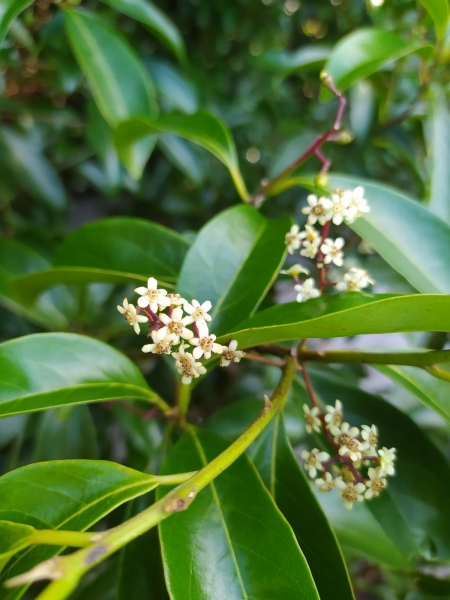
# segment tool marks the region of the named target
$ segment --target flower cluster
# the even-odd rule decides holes
[[[370,210],[368,203],[364,196],[364,190],[360,186],[352,190],[337,189],[332,193],[330,198],[310,194],[307,199],[309,205],[301,210],[308,216],[305,228],[302,232],[298,225],[294,224],[286,235],[285,240],[288,252],[292,255],[298,250],[300,255],[309,259],[320,272],[319,286],[317,288],[314,278],[309,277],[300,283],[299,274],[309,275],[309,271],[298,264],[280,272],[291,276],[296,280],[297,301],[302,302],[321,295],[321,291],[325,285],[334,285],[338,291],[361,291],[373,282],[364,269],[352,268],[345,274],[342,281],[338,283],[326,282],[326,268],[332,264],[342,268],[344,256],[343,249],[345,242],[342,237],[332,238],[328,236],[331,223],[338,226],[344,223],[351,224],[359,217]],[[322,232],[317,229],[317,225],[322,226]]]
[[[140,296],[137,302],[137,308],[125,298],[122,306],[117,306],[118,311],[123,315],[128,323],[133,327],[136,334],[140,334],[140,324],[147,323],[151,331],[147,337],[151,338],[152,342],[141,347],[144,353],[163,354],[171,355],[175,360],[175,367],[182,376],[182,384],[190,384],[193,379],[207,372],[205,366],[199,361],[203,358],[208,359],[214,354],[221,355],[220,366],[227,366],[232,362],[239,362],[245,353],[237,349],[237,340],[230,340],[227,346],[216,343],[216,336],[210,333],[207,322],[211,321],[210,311],[212,306],[210,301],[206,301],[201,304],[196,300],[189,302],[176,293],[169,293],[164,289],[159,288],[155,278],[149,277],[147,287],[139,287],[134,290]],[[192,352],[187,351],[192,347]]]
[[[377,497],[387,486],[387,477],[395,474],[394,464],[396,457],[396,449],[384,447],[378,450],[378,431],[376,426],[362,425],[361,429],[352,426],[347,422],[343,421],[343,407],[341,401],[337,400],[334,406],[326,405],[326,413],[321,413],[317,406],[310,408],[305,403],[304,407],[306,432],[310,433],[314,432],[323,432],[336,453],[332,456],[328,453],[315,448],[310,451],[305,450],[301,453],[301,457],[304,461],[306,470],[320,492],[329,492],[335,488],[339,489],[339,495],[344,501],[344,506],[349,509],[353,509],[353,503]]]

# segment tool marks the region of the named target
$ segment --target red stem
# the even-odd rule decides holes
[[[321,410],[317,400],[312,384],[304,364],[302,364],[302,372],[303,378],[305,382],[305,386],[308,393],[314,406]],[[327,439],[333,448],[337,451],[339,447],[335,442],[331,434],[326,426],[325,416],[319,411],[318,418],[320,419],[323,430]]]

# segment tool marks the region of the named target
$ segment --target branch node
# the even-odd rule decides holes
[[[41,580],[56,580],[61,579],[64,575],[60,557],[54,557],[39,564],[29,571],[8,580],[4,583],[5,587],[11,588]]]
[[[270,410],[273,406],[273,405],[268,396],[266,395],[264,395],[264,410],[266,411]]]

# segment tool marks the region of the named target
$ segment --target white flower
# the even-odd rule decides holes
[[[331,209],[331,213],[333,214],[332,221],[335,225],[341,225],[345,217],[347,217],[348,212],[348,208],[350,204],[351,199],[349,194],[342,193],[344,190],[336,190],[331,197],[332,204]]]
[[[366,487],[364,483],[361,482],[356,484],[350,482],[348,483],[344,482],[341,477],[335,478],[335,485],[342,490],[339,495],[344,501],[344,506],[348,509],[353,509],[353,502],[360,502],[364,500],[364,496],[362,495],[365,491]]]
[[[178,344],[181,337],[187,340],[191,339],[194,335],[192,331],[188,330],[185,326],[191,322],[191,317],[189,316],[183,318],[183,312],[182,308],[178,307],[173,310],[171,317],[163,313],[160,313],[159,318],[164,323],[164,327],[160,328],[157,332],[157,336],[159,340],[167,339],[173,342],[173,344]]]
[[[303,247],[301,251],[300,250],[300,255],[313,259],[316,255],[318,251],[320,244],[320,239],[316,239],[312,241],[307,241],[303,242]]]
[[[169,300],[170,300],[170,304],[173,306],[177,306],[182,305],[185,303],[185,299],[180,296],[182,295],[175,293],[170,293],[166,295]]]
[[[300,247],[302,238],[300,236],[299,231],[300,227],[295,223],[291,228],[289,232],[285,236],[285,243],[287,247],[289,254],[294,254],[294,251]]]
[[[316,479],[314,483],[320,492],[325,493],[330,491],[334,488],[335,484],[335,480],[332,477],[331,473],[327,472],[326,474],[325,472],[325,478],[321,477],[321,478]]]
[[[396,449],[394,448],[389,449],[384,447],[378,451],[380,467],[380,475],[395,475],[394,462],[396,459]]]
[[[147,288],[142,286],[135,289],[135,292],[141,296],[138,300],[138,305],[142,308],[150,307],[150,309],[153,313],[157,313],[160,308],[161,310],[170,305],[170,301],[167,297],[167,290],[157,288],[157,280],[151,276],[148,280]]]
[[[301,457],[305,462],[305,467],[308,471],[310,477],[313,478],[317,476],[317,469],[322,470],[322,463],[329,459],[329,454],[325,452],[321,452],[315,447],[310,453],[306,450],[302,451]]]
[[[234,362],[238,363],[245,355],[245,352],[236,350],[238,345],[238,341],[232,339],[228,346],[223,346],[222,349],[223,349],[220,364],[220,366],[224,367],[229,366],[230,362]]]
[[[362,447],[366,454],[372,456],[377,454],[378,436],[378,429],[374,424],[370,427],[366,425],[361,425],[361,436],[363,439]]]
[[[318,198],[315,194],[310,194],[307,199],[309,206],[302,209],[303,214],[308,214],[308,224],[313,225],[318,221],[322,227],[328,221],[330,221],[333,215],[331,211],[332,204],[332,200],[322,197]]]
[[[193,378],[197,378],[201,375],[207,372],[206,368],[200,363],[196,362],[192,354],[185,352],[185,346],[182,344],[177,352],[172,353],[172,355],[176,361],[175,366],[177,370],[182,376],[182,384],[190,384]]]
[[[145,316],[137,314],[135,306],[131,304],[129,304],[127,299],[125,298],[123,302],[123,306],[117,305],[117,309],[125,318],[128,323],[133,327],[136,334],[140,334],[140,328],[139,323],[144,323],[148,321],[148,318]]]
[[[366,270],[359,268],[353,267],[345,274],[342,282],[337,283],[336,288],[339,291],[360,291],[369,285],[375,283],[370,278]]]
[[[346,223],[351,224],[364,213],[370,212],[370,208],[367,201],[364,197],[364,188],[358,185],[353,191],[347,190],[344,193],[345,197],[348,202],[345,219]]]
[[[352,461],[356,461],[361,459],[362,444],[356,439],[359,435],[359,429],[356,427],[350,427],[349,423],[345,422],[339,427],[331,426],[329,427],[330,431],[335,437],[335,442],[340,446],[339,453],[342,456],[349,456]]]
[[[208,331],[204,327],[199,330],[200,337],[195,337],[190,340],[191,345],[196,346],[192,353],[195,359],[200,359],[204,355],[204,359],[209,359],[212,352],[222,355],[223,349],[222,345],[215,343],[216,337],[214,334],[208,335]]]
[[[158,333],[155,329],[151,333],[153,343],[145,345],[141,348],[144,353],[165,354],[171,354],[172,350],[173,342],[169,339],[160,340],[158,337]]]
[[[317,239],[321,239],[321,235],[319,231],[312,226],[308,224],[306,224],[304,230],[300,232],[299,236],[301,240],[306,240],[310,242],[312,242]]]
[[[344,239],[342,237],[338,237],[334,241],[330,238],[326,238],[320,248],[321,251],[324,255],[323,263],[328,264],[332,262],[337,266],[341,267],[343,264],[343,254],[342,249],[345,243]]]
[[[368,474],[370,479],[366,482],[367,490],[365,494],[365,498],[369,499],[373,497],[377,497],[383,490],[387,484],[387,480],[381,475],[383,475],[380,468],[368,468]]]
[[[333,426],[335,427],[339,427],[341,423],[343,417],[342,404],[339,400],[336,399],[335,406],[327,405],[326,408],[327,413],[325,416],[325,420],[328,424],[329,428]]]
[[[307,433],[311,434],[313,430],[317,432],[321,432],[321,422],[317,415],[319,414],[319,410],[317,407],[309,408],[307,404],[303,405],[305,424],[305,428]]]
[[[309,270],[305,268],[302,265],[298,264],[294,264],[296,265],[292,265],[289,269],[285,270],[281,270],[280,273],[294,277],[298,277],[298,275],[303,274],[309,275]]]
[[[294,286],[294,290],[298,292],[296,299],[297,302],[302,302],[312,298],[320,297],[320,291],[315,286],[314,278],[310,278],[305,280],[302,284],[298,284]]]
[[[212,317],[208,313],[212,306],[211,302],[208,300],[201,304],[196,300],[192,300],[192,304],[185,302],[184,307],[185,312],[190,316],[186,319],[190,319],[185,322],[189,324],[194,322],[198,324],[204,324],[208,321],[211,321]]]

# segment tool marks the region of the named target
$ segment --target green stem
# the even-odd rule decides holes
[[[251,203],[251,197],[247,189],[246,185],[238,168],[234,169],[230,169],[230,173],[237,191],[241,199],[246,203]]]
[[[405,365],[423,367],[445,362],[450,362],[450,350],[415,352],[405,352],[385,353],[357,351],[349,351],[343,350],[324,352],[319,352],[308,350],[299,350],[297,354],[297,359],[300,363],[308,361],[326,363],[348,363]]]
[[[264,408],[255,420],[240,437],[223,452],[206,466],[147,509],[124,523],[96,537],[95,543],[68,556],[56,557],[39,565],[35,569],[8,582],[9,587],[41,579],[56,579],[39,595],[37,600],[64,600],[77,582],[87,571],[130,542],[176,512],[186,510],[193,501],[197,494],[235,461],[250,445],[270,422],[278,410],[282,408],[296,371],[297,365],[295,357],[288,356],[286,360],[282,377],[270,400],[266,399]]]
[[[43,544],[74,547],[85,547],[92,544],[92,539],[95,533],[89,532],[82,532],[58,530],[35,530],[31,537],[31,544]]]
[[[450,382],[450,372],[444,370],[436,367],[426,367],[425,370],[432,375],[437,378],[445,381]]]
[[[160,485],[174,485],[178,484],[183,483],[197,473],[197,470],[192,472],[182,473],[178,474],[162,476],[154,476],[154,478],[158,483]]]
[[[191,386],[181,383],[179,388],[178,399],[178,405],[180,414],[183,418],[187,413],[189,408],[191,396]]]

